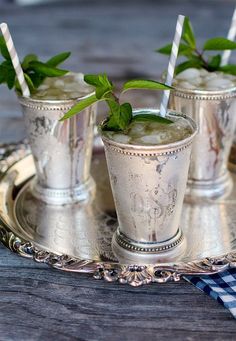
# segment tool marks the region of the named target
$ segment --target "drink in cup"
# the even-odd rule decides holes
[[[195,120],[198,126],[198,133],[193,144],[186,198],[192,200],[199,198],[217,199],[227,196],[231,191],[233,183],[229,172],[227,166],[228,159],[234,135],[236,115],[236,76],[219,72],[209,72],[204,69],[199,69],[191,68],[182,72],[177,75],[174,82],[175,90],[171,93],[170,100],[170,107],[175,110],[187,113]]]
[[[94,105],[82,111],[80,115],[73,117],[70,121],[59,122],[59,119],[76,103],[92,94],[93,88],[84,82],[82,74],[68,73],[60,77],[47,78],[30,97],[19,97],[19,101],[22,107],[26,129],[35,163],[36,169],[36,177],[32,185],[32,191],[35,196],[47,203],[60,205],[89,200],[92,198],[95,192],[95,185],[90,173],[90,168],[93,140],[93,133],[95,121],[96,109]]]
[[[126,263],[154,263],[158,260],[167,260],[177,256],[183,248],[183,234],[179,225],[188,172],[192,140],[196,132],[196,126],[192,119],[172,111],[166,116],[174,122],[168,125],[157,122],[143,121],[134,121],[129,127],[126,133],[102,131],[102,135],[111,183],[118,219],[119,226],[113,238],[113,249],[118,259]],[[149,109],[135,110],[133,115],[146,114],[158,114],[160,111]]]

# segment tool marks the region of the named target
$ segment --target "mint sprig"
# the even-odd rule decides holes
[[[210,72],[220,71],[225,73],[236,74],[236,65],[229,64],[225,66],[221,66],[221,54],[211,55],[206,55],[206,52],[211,51],[217,51],[232,50],[236,49],[236,43],[223,37],[216,37],[209,39],[204,43],[202,48],[198,49],[196,44],[196,40],[192,26],[190,20],[186,16],[184,23],[183,31],[179,48],[178,56],[182,56],[184,58],[183,62],[176,66],[175,73],[177,74],[189,68],[205,69]],[[167,55],[170,55],[171,53],[172,44],[168,44],[156,50],[156,52]]]
[[[69,118],[81,112],[81,111],[97,102],[105,101],[109,109],[108,117],[102,125],[101,127],[103,130],[122,131],[126,130],[131,122],[136,121],[153,121],[165,124],[169,124],[173,122],[166,118],[161,117],[157,115],[139,115],[133,116],[133,111],[130,103],[120,103],[120,98],[115,93],[115,88],[111,81],[110,82],[106,74],[99,74],[97,75],[85,75],[84,79],[87,84],[94,86],[95,90],[95,94],[88,97],[78,102],[62,117],[61,121]],[[151,80],[139,80],[130,80],[123,85],[120,95],[126,91],[134,89],[169,90],[172,88],[164,84]]]
[[[63,52],[51,58],[45,62],[39,61],[37,56],[34,54],[30,54],[26,55],[21,64],[27,84],[28,84],[31,94],[36,91],[36,90],[44,80],[47,77],[54,77],[61,76],[65,75],[68,71],[63,69],[58,68],[58,65],[65,61],[69,57],[71,53],[69,52]],[[11,59],[4,40],[3,36],[0,36],[0,53],[2,57],[3,61],[0,65],[0,84],[6,84],[10,90],[14,88],[17,92],[21,93],[21,91],[15,72]]]

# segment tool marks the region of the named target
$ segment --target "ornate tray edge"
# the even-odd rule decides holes
[[[173,266],[153,265],[121,265],[123,264],[104,262],[104,263],[88,260],[79,260],[66,255],[59,255],[43,250],[38,249],[32,242],[21,239],[10,230],[3,221],[0,221],[0,240],[7,248],[21,256],[32,259],[37,262],[44,263],[54,268],[65,271],[76,272],[92,273],[95,279],[102,279],[108,282],[118,282],[122,284],[128,284],[136,287],[144,284],[157,283],[164,283],[170,281],[179,281],[182,276],[195,275],[208,275],[217,273],[236,266],[236,252],[231,253],[218,257],[214,257],[206,258],[200,261],[174,264]],[[30,150],[25,140],[17,144],[0,145],[0,179],[15,162],[30,154]]]

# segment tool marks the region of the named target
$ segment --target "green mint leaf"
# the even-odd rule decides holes
[[[130,89],[139,89],[156,90],[169,90],[173,88],[162,83],[151,80],[133,80],[126,82],[123,86],[122,93]]]
[[[7,79],[7,85],[10,90],[14,87],[16,75],[15,72],[15,71],[13,68],[8,70]]]
[[[216,55],[212,57],[211,57],[209,62],[208,60],[208,66],[210,71],[213,71],[218,70],[219,66],[220,68],[221,60],[221,55]]]
[[[161,53],[162,54],[169,55],[171,54],[172,44],[168,44],[160,48],[155,50],[155,52]]]
[[[0,51],[2,55],[6,60],[10,60],[11,58],[9,53],[4,39],[3,36],[0,36]]]
[[[18,81],[16,78],[15,83],[15,90],[18,94],[22,95],[22,91]]]
[[[64,52],[62,53],[61,53],[49,59],[46,63],[46,65],[50,66],[51,67],[56,67],[70,57],[71,53],[72,52]]]
[[[173,123],[173,121],[169,119],[156,115],[152,114],[138,114],[134,116],[133,115],[132,121],[150,121],[157,122],[163,124],[169,124]]]
[[[31,80],[33,83],[35,89],[37,89],[42,83],[46,77],[41,75],[37,73],[35,73],[27,72],[27,73],[31,79]]]
[[[104,87],[103,86],[96,88],[96,92],[95,90],[96,96],[99,100],[100,99],[103,97],[106,98],[104,97],[112,91],[113,90],[106,88],[108,87]]]
[[[191,48],[195,49],[196,47],[196,42],[194,34],[189,18],[186,17],[184,21],[184,24],[182,38]]]
[[[102,79],[102,83],[100,78],[100,81],[102,85],[100,87],[96,87],[96,95],[98,99],[108,97],[109,94],[112,93],[113,87],[112,83],[109,82],[106,76],[104,77],[106,78]]]
[[[26,55],[21,64],[21,65],[23,69],[23,70],[27,70],[28,66],[29,68],[29,63],[33,61],[37,61],[38,57],[34,54],[30,54]]]
[[[26,80],[29,86],[31,92],[35,91],[35,90],[43,81],[47,77],[54,77],[61,76],[65,75],[68,71],[57,68],[57,66],[64,61],[70,56],[70,52],[64,52],[55,56],[50,59],[45,63],[38,61],[38,57],[34,54],[30,54],[26,55],[21,64],[23,70],[25,75]],[[16,90],[20,91],[19,85],[17,79],[16,81],[15,72],[3,36],[0,36],[0,52],[5,60],[0,66],[0,83],[6,83],[10,89],[15,85]]]
[[[112,84],[108,79],[107,75],[105,74],[100,74],[96,75],[92,74],[86,74],[88,75],[84,75],[84,81],[88,84],[97,87],[105,87],[111,89],[113,89],[113,85]]]
[[[85,75],[84,80],[90,85],[94,86],[96,90],[96,94],[88,97],[80,101],[73,106],[61,119],[61,121],[69,118],[95,103],[101,101],[105,101],[109,107],[110,111],[106,120],[102,125],[102,130],[125,131],[131,122],[133,117],[132,112],[132,106],[128,103],[124,103],[120,105],[119,100],[113,92],[113,85],[108,79],[106,74],[100,74],[98,75]],[[126,91],[130,89],[143,89],[162,90],[171,89],[173,88],[165,85],[165,84],[150,80],[133,80],[125,83],[123,87],[123,91]],[[156,121],[167,122],[168,120],[164,118],[155,118]],[[151,118],[149,116],[149,121]]]
[[[108,103],[108,104],[110,108],[110,114],[108,118],[103,126],[103,128],[115,131],[124,131],[132,120],[132,108],[130,104],[128,103],[124,103],[121,105],[114,100],[110,99]]]
[[[1,64],[1,68],[2,76],[3,77],[5,78],[4,83],[6,83],[9,89],[12,89],[14,85],[15,81],[15,71],[13,66],[11,60],[6,60]]]
[[[98,75],[86,74],[88,75],[84,75],[84,81],[88,84],[96,87],[100,87],[102,85],[99,79],[99,76]]]
[[[182,72],[187,69],[192,68],[201,68],[202,66],[201,60],[189,60],[187,61],[182,63],[178,65],[177,66],[175,69],[175,73],[176,75]]]
[[[217,51],[224,50],[231,50],[236,49],[236,42],[234,42],[225,38],[221,37],[215,37],[217,38],[212,38],[206,41],[203,48],[204,52],[206,50],[213,50]]]
[[[127,116],[129,116],[129,119],[130,121],[133,116],[132,112],[132,108],[131,104],[126,102],[127,103],[124,103],[120,106],[122,111],[127,113]]]
[[[43,76],[50,77],[62,76],[69,72],[67,70],[63,70],[49,66],[44,63],[37,61],[33,61],[29,63],[28,69],[31,70],[32,70],[39,74]]]
[[[131,107],[130,103],[123,103],[120,107],[120,120],[121,124],[120,125],[124,127],[121,129],[125,129],[130,123],[132,119],[132,105]]]
[[[24,73],[24,74],[26,81],[31,93],[34,91],[35,91],[35,87],[33,82],[30,77],[27,73]]]
[[[4,66],[0,65],[0,84],[5,83],[6,83],[6,68],[5,70]]]
[[[179,46],[178,54],[179,56],[181,55],[185,56],[191,54],[193,50],[191,47],[185,44],[181,43]],[[160,53],[162,54],[169,55],[171,54],[172,44],[169,44],[159,49],[155,50],[155,51]]]
[[[75,115],[79,113],[86,108],[99,101],[94,94],[78,102],[60,119],[60,121],[64,121],[66,119],[70,118]]]
[[[178,56],[191,56],[192,52],[193,52],[193,48],[187,45],[181,43],[179,47]]]
[[[198,50],[196,47],[196,42],[190,21],[187,17],[184,22],[183,32],[181,41],[179,54],[186,57],[186,60],[177,66],[175,70],[175,74],[178,74],[187,69],[192,68],[202,68],[210,72],[216,71],[218,70],[227,73],[235,74],[235,69],[233,65],[228,65],[222,68],[221,66],[221,55],[219,54],[212,56],[205,57],[205,51],[218,51],[231,50],[236,49],[236,42],[227,39],[223,37],[217,37],[209,39],[205,42],[202,50]],[[171,51],[171,44],[169,44],[156,51],[164,54],[169,55]]]
[[[105,73],[103,74],[98,75],[100,83],[105,87],[112,89],[113,87],[112,83],[109,81],[107,76]]]
[[[105,122],[104,121],[102,125],[101,126],[102,130],[119,131],[123,130],[119,126],[117,118],[113,115],[111,115]]]
[[[218,68],[218,70],[228,74],[236,75],[236,65],[234,64],[229,64]]]
[[[5,76],[1,68],[1,64],[0,66],[0,84],[5,83]]]
[[[25,74],[24,72],[24,76],[30,91],[30,93],[32,93],[36,90],[35,89],[34,85],[31,79],[26,72]],[[22,91],[20,86],[19,83],[18,79],[16,79],[15,82],[15,88],[16,92],[17,92],[21,95],[22,95]]]
[[[111,82],[108,79],[106,74],[102,74],[98,75],[85,75],[84,77],[84,81],[88,84],[94,86],[96,90],[96,96],[99,100],[113,90],[113,86]]]
[[[112,94],[106,99],[108,105],[110,109],[109,117],[110,116],[114,116],[117,120],[117,121],[119,120],[120,110],[120,105],[116,100]]]
[[[3,64],[0,64],[0,83],[7,83],[7,79],[9,71],[10,69],[10,73],[13,68],[13,66],[10,60],[8,60],[1,63]]]
[[[110,111],[109,116],[104,125],[102,126],[103,128],[115,131],[123,130],[122,129],[123,126],[121,121],[120,123],[120,106],[118,102],[116,102],[116,100],[111,97],[109,101],[107,101],[108,107],[109,105]]]

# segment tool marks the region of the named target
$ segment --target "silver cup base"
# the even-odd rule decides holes
[[[112,249],[119,262],[126,264],[153,264],[163,262],[174,261],[183,254],[186,246],[185,239],[183,235],[181,230],[179,229],[175,236],[168,240],[163,242],[157,243],[146,243],[134,241],[130,239],[122,233],[120,232],[119,227],[113,236],[112,241]]]
[[[49,205],[61,205],[74,204],[80,202],[86,203],[92,200],[95,196],[96,188],[96,184],[91,176],[87,181],[79,186],[71,188],[61,189],[49,188],[45,188],[38,184],[37,179],[34,180],[31,185],[31,191],[33,196]]]
[[[229,172],[227,171],[223,176],[213,181],[206,181],[200,180],[202,181],[194,180],[188,180],[186,192],[185,197],[185,201],[188,202],[194,202],[199,200],[200,199],[209,199],[214,200],[227,197],[231,192],[233,188],[233,181],[231,176]]]

